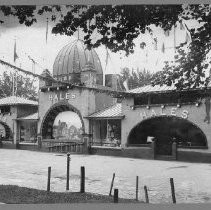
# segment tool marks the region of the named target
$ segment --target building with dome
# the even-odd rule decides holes
[[[53,67],[53,72],[46,70],[41,74],[39,85],[39,97],[38,104],[34,104],[32,109],[32,102],[19,99],[16,104],[10,104],[10,109],[5,107],[5,101],[11,101],[9,99],[0,100],[0,109],[5,110],[14,110],[5,114],[8,119],[3,122],[0,118],[0,123],[4,126],[6,131],[4,135],[20,148],[31,148],[28,136],[24,137],[27,144],[22,141],[23,137],[20,133],[26,133],[27,130],[32,137],[32,128],[36,123],[37,141],[33,145],[33,149],[48,149],[48,151],[65,152],[89,152],[92,154],[113,155],[117,156],[156,159],[211,162],[211,132],[210,125],[211,93],[211,84],[206,89],[200,88],[179,91],[173,86],[153,86],[149,85],[125,92],[117,90],[117,79],[116,75],[109,75],[108,82],[103,85],[103,70],[98,56],[94,49],[88,51],[81,40],[76,40],[61,49],[56,58]],[[68,128],[67,124],[60,122],[58,126],[53,125],[57,115],[67,111],[72,112],[77,115],[81,125],[80,129],[73,125]],[[24,103],[28,108],[21,108],[19,102]],[[59,126],[59,133],[55,130]],[[75,137],[69,138],[70,134]],[[31,112],[24,112],[31,109]]]

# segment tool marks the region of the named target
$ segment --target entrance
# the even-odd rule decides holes
[[[155,155],[160,156],[158,155],[171,156],[172,154],[172,142],[176,142],[179,147],[186,147],[184,148],[190,147],[194,148],[198,147],[203,148],[207,148],[207,142],[206,137],[199,127],[187,120],[182,118],[171,116],[157,116],[159,117],[154,117],[145,120],[140,123],[133,128],[130,133],[128,139],[128,145],[131,146],[136,145],[140,145],[138,146],[149,144],[148,139],[152,137],[155,142]]]
[[[43,120],[42,127],[41,125],[41,130],[42,138],[45,139],[52,139],[65,140],[78,139],[78,136],[82,135],[84,132],[84,124],[82,118],[82,117],[79,111],[71,105],[67,103],[57,103],[52,106],[46,114]]]
[[[2,141],[7,141],[12,140],[12,132],[9,126],[4,122],[0,121],[0,141],[4,140]]]

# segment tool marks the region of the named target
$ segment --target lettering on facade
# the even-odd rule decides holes
[[[54,94],[50,94],[49,96],[49,100],[52,101],[67,100],[71,99],[75,99],[76,98],[76,94],[71,94],[67,92],[65,93],[66,92],[62,92],[60,93]]]
[[[163,109],[162,108],[160,112],[156,112],[154,111],[156,110],[152,109],[148,112],[147,113],[144,111],[140,113],[140,116],[144,119],[149,118],[147,117],[163,116],[169,115],[173,116],[177,116],[182,117],[184,119],[188,119],[189,112],[187,110],[183,110],[181,114],[179,115],[178,116],[177,110],[177,109],[178,108],[174,107],[170,109],[169,113],[165,113]]]

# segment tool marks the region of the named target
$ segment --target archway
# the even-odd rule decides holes
[[[66,102],[59,102],[55,104],[47,111],[47,112],[44,117],[41,126],[41,134],[43,139],[52,139],[55,137],[54,132],[54,123],[56,118],[59,114],[64,112],[69,111],[76,113],[80,119],[82,127],[81,128],[82,132],[80,133],[84,133],[84,123],[80,111],[75,108],[75,107],[70,104]]]
[[[6,140],[7,141],[12,139],[12,132],[10,128],[5,122],[1,121],[0,122],[1,127],[0,132],[0,140]]]
[[[165,155],[171,155],[171,150],[173,141],[177,142],[177,145],[181,147],[207,148],[207,140],[205,135],[200,128],[196,125],[185,119],[177,117],[171,116],[161,116],[157,117],[154,117],[144,120],[134,127],[131,131],[128,137],[128,145],[143,144],[147,144],[149,137],[154,137],[156,144],[156,154]]]

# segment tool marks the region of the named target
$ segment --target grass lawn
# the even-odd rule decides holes
[[[48,191],[34,189],[12,185],[0,185],[0,202],[2,202],[8,204],[27,204],[44,203],[48,204],[53,203],[113,203],[113,197],[104,195],[90,193],[70,192],[46,192]],[[119,199],[119,203],[137,203],[137,201],[130,199]]]

